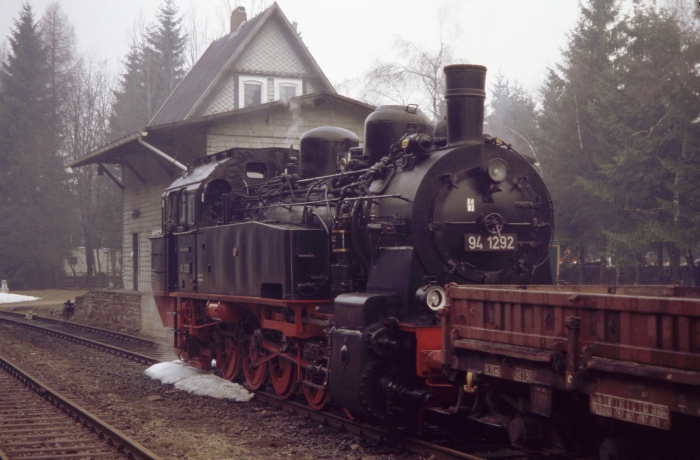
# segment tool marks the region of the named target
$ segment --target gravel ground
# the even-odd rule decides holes
[[[0,348],[28,371],[73,399],[165,459],[191,459],[195,460],[226,459],[369,459],[419,458],[414,455],[375,445],[370,441],[308,419],[265,406],[255,401],[244,403],[193,395],[151,379],[145,375],[143,366],[114,356],[57,339],[31,333],[24,329],[0,324]],[[61,296],[57,308],[34,308],[35,312],[60,311],[61,303],[70,297]]]

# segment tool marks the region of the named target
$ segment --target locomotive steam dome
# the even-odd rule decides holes
[[[337,127],[325,126],[312,129],[304,132],[300,138],[300,164],[301,174],[303,178],[317,177],[334,174],[339,157],[353,147],[359,146],[359,140],[358,136],[349,130]]]
[[[374,110],[365,120],[365,138],[364,153],[369,159],[369,163],[373,164],[389,153],[391,145],[397,142],[407,133],[426,133],[432,136],[434,131],[434,126],[426,114],[415,106],[383,105]]]

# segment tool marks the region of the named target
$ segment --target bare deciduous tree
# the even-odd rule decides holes
[[[454,58],[451,44],[443,39],[448,10],[442,7],[438,12],[438,19],[440,32],[438,45],[432,47],[424,43],[417,43],[396,37],[393,45],[397,58],[388,62],[376,61],[374,65],[364,76],[364,87],[360,97],[367,102],[377,105],[388,104],[405,104],[416,103],[436,121],[440,119],[441,107],[444,97],[444,77],[443,68],[447,65],[467,62]],[[461,33],[458,27],[448,35],[457,40]]]
[[[401,104],[416,103],[425,108],[434,120],[438,119],[444,94],[444,83],[443,68],[447,65],[453,63],[451,47],[442,40],[437,49],[431,50],[407,40],[397,39],[394,45],[398,55],[403,57],[402,62],[378,62],[365,75],[366,83],[362,96],[367,101],[376,105],[387,104]]]
[[[107,143],[109,131],[109,117],[112,100],[112,90],[108,74],[104,70],[104,64],[87,57],[79,59],[70,75],[68,91],[63,110],[66,126],[64,142],[69,160],[76,160]],[[106,204],[120,199],[114,192],[115,187],[104,176],[100,176],[96,164],[74,169],[73,174],[73,183],[78,199],[81,222],[85,244],[87,275],[91,276],[101,270],[99,257],[95,257],[105,241],[114,240],[113,235],[105,235],[103,231],[119,233],[119,220],[110,220],[108,225],[101,225],[108,216],[98,216]]]

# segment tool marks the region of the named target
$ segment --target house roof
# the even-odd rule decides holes
[[[118,139],[70,163],[68,166],[73,168],[97,163],[105,163],[110,164],[119,163],[125,153],[129,152],[131,148],[138,142],[138,138],[142,136],[142,132],[138,132]]]
[[[291,45],[312,71],[313,76],[317,78],[324,90],[331,92],[336,92],[333,87],[276,2],[266,10],[243,24],[236,30],[212,43],[198,61],[175,89],[149,123],[149,126],[181,121],[197,116],[197,112],[234,66],[236,61],[265,26],[277,19]]]
[[[69,164],[68,167],[78,167],[90,164],[101,163],[110,164],[121,163],[126,155],[137,153],[149,153],[148,149],[142,145],[139,139],[144,140],[150,134],[161,134],[178,130],[188,126],[214,124],[227,119],[252,113],[265,111],[273,109],[283,109],[293,103],[303,107],[308,103],[314,104],[323,101],[327,101],[337,104],[353,106],[370,112],[376,108],[372,105],[368,104],[338,94],[334,92],[322,91],[292,98],[287,101],[279,100],[259,105],[188,119],[149,125],[145,133],[141,132],[126,136],[100,148]]]
[[[172,128],[217,122],[230,118],[246,114],[278,108],[288,107],[293,104],[297,104],[303,107],[305,103],[326,100],[341,104],[349,105],[364,109],[370,112],[377,107],[339,94],[335,92],[321,91],[291,98],[288,100],[278,100],[258,105],[212,114],[195,117],[189,119],[149,125],[146,129],[150,131],[158,130],[159,131]]]

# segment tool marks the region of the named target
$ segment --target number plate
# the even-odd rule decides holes
[[[517,234],[488,235],[469,234],[464,234],[464,245],[465,251],[514,251],[518,249]]]

